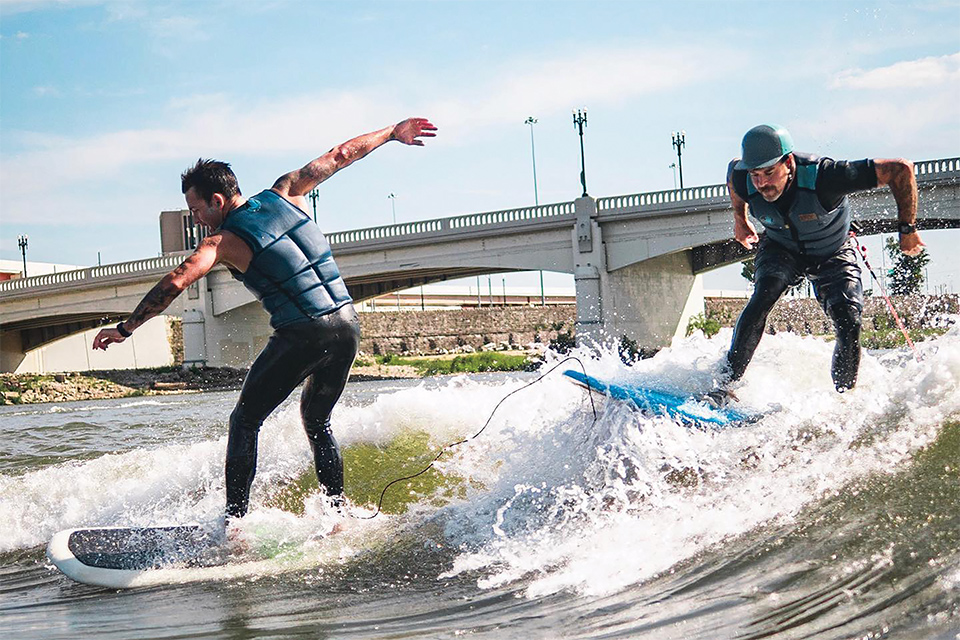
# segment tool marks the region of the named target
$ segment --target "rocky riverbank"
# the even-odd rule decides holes
[[[242,369],[209,367],[185,369],[177,367],[155,369],[94,371],[78,373],[44,374],[0,374],[0,405],[103,399],[222,390],[235,390],[241,387],[246,371]],[[420,377],[414,367],[383,364],[367,364],[353,369],[350,380],[390,379]]]

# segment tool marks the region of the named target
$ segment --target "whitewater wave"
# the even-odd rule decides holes
[[[842,395],[834,392],[828,371],[833,344],[787,334],[765,337],[737,392],[745,408],[766,414],[756,423],[724,430],[692,430],[663,417],[650,418],[617,401],[600,405],[595,419],[585,393],[556,372],[526,389],[530,375],[507,376],[492,384],[463,376],[382,395],[366,406],[338,406],[333,420],[340,445],[385,444],[405,432],[425,432],[432,448],[483,433],[445,454],[436,465],[443,474],[464,479],[465,494],[438,510],[425,504],[394,520],[397,530],[416,537],[420,528],[440,526],[446,547],[456,550],[437,580],[472,578],[483,590],[518,584],[529,598],[567,591],[591,595],[610,594],[654,577],[760,527],[790,526],[807,507],[836,495],[856,479],[901,471],[915,453],[936,439],[944,423],[960,418],[960,331],[955,329],[935,341],[920,344],[922,363],[904,351],[864,354],[858,388]],[[0,476],[0,517],[7,525],[0,552],[42,545],[58,530],[85,525],[148,526],[207,521],[219,517],[224,501],[222,480],[225,437],[189,444],[169,444],[49,467],[14,477]],[[327,526],[323,508],[308,508],[297,516],[268,506],[274,487],[307,474],[313,465],[294,402],[268,420],[262,429],[258,471],[248,521],[251,529],[293,531],[292,540],[309,541],[309,532]],[[627,366],[613,351],[576,353],[591,376],[638,381],[661,389],[697,393],[711,389],[730,338],[728,331],[710,340],[698,335],[678,341],[652,358]],[[484,430],[493,409],[510,392],[516,391],[499,408]],[[560,360],[557,356],[544,365],[544,371]]]

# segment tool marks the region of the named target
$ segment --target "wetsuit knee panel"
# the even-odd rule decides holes
[[[837,304],[830,307],[827,312],[834,324],[839,339],[846,337],[855,338],[859,337],[862,321],[862,311],[860,307],[854,304]]]
[[[230,432],[235,432],[239,431],[248,432],[258,432],[263,420],[259,418],[259,413],[252,412],[241,404],[238,404],[231,413],[229,420],[229,426]]]

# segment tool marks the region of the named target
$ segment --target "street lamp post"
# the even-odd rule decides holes
[[[537,181],[536,172],[535,154],[534,131],[533,125],[539,122],[535,117],[531,116],[525,120],[525,124],[530,126],[532,160],[535,200],[535,205],[539,206]],[[539,272],[541,288],[541,305],[545,307],[545,297],[543,283],[543,272],[541,269]]]
[[[668,165],[668,169],[669,168],[673,169],[673,173],[674,189],[678,188],[677,187],[677,163],[675,162]]]
[[[532,158],[533,176],[535,199],[535,205],[539,206],[536,170],[535,153],[534,130],[534,125],[538,122],[537,118],[531,116],[526,119],[524,123],[530,126],[531,148]]]
[[[320,196],[318,188],[314,188],[313,190],[309,192],[308,196],[312,203],[314,223],[318,222],[317,221],[317,202]]]
[[[22,254],[23,262],[23,277],[27,278],[27,273],[26,250],[28,246],[28,236],[24,235],[20,235],[18,238],[18,245]]]
[[[391,192],[388,197],[391,201],[392,212],[393,220],[393,224],[396,225],[396,216],[395,203],[396,195]]]
[[[678,159],[680,189],[683,189],[682,158],[682,149],[685,145],[685,131],[681,130],[681,131],[672,133],[672,145],[676,148]]]
[[[587,190],[585,172],[584,141],[583,143],[583,129],[587,122],[587,114],[586,109],[582,110],[578,109],[573,112],[573,121],[575,129],[579,131],[581,154],[581,172],[580,177],[583,190],[582,197],[588,196]]]

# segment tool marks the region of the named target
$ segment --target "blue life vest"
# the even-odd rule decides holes
[[[827,257],[832,255],[847,241],[851,220],[847,197],[843,198],[839,206],[832,210],[825,209],[821,203],[816,192],[816,184],[819,165],[819,157],[795,152],[796,166],[796,194],[785,219],[774,203],[767,202],[757,190],[751,179],[747,177],[747,201],[752,216],[761,222],[772,240],[796,253],[816,257]]]
[[[271,325],[274,329],[301,322],[333,312],[352,301],[332,255],[330,246],[318,226],[303,212],[284,198],[271,190],[264,190],[228,214],[220,229],[230,231],[245,241],[254,253],[248,269],[244,274],[231,269],[232,275],[257,297],[271,317]]]

